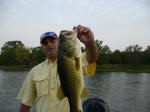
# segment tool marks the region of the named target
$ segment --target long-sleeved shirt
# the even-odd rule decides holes
[[[48,61],[48,59],[45,60],[45,61],[39,64],[33,68],[31,69],[26,78],[19,93],[17,98],[21,101],[22,104],[33,107],[35,100],[35,98],[37,102],[36,111],[39,112],[70,112],[70,109],[68,99],[69,98],[65,97],[60,101],[57,97],[57,93],[58,89],[60,86],[59,74],[57,72],[57,65],[56,61],[55,63]],[[96,63],[88,64],[87,60],[86,59],[86,55],[84,52],[82,55],[82,66],[84,74],[91,75],[95,73],[96,65]]]

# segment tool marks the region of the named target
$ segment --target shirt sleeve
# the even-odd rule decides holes
[[[25,105],[29,106],[33,106],[36,96],[36,90],[35,83],[32,79],[32,75],[33,71],[31,70],[24,81],[20,91],[17,98],[18,99]]]
[[[96,68],[96,62],[94,62],[90,64],[88,62],[86,58],[86,54],[84,51],[82,54],[82,66],[84,75],[87,74],[88,76],[92,76],[95,72]]]

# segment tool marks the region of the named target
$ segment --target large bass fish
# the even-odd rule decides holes
[[[82,108],[81,99],[82,98],[86,97],[88,95],[88,91],[87,90],[84,86],[83,76],[82,65],[82,60],[81,49],[77,39],[77,32],[73,31],[64,30],[60,32],[59,39],[58,49],[57,58],[58,71],[60,80],[60,84],[61,86],[59,90],[58,91],[58,98],[61,99],[65,96],[68,97],[70,108],[70,112],[82,112]]]

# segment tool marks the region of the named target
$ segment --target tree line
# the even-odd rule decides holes
[[[0,61],[0,65],[25,65],[30,66],[35,65],[41,62],[46,58],[43,52],[42,51],[40,46],[33,48],[29,48],[25,47],[25,45],[20,41],[7,41],[9,42],[5,42],[5,43],[1,48]]]
[[[135,66],[142,65],[150,65],[150,45],[144,50],[143,51],[142,47],[137,44],[135,45],[131,45],[127,47],[126,48],[124,51],[121,51],[116,49],[116,50],[112,52],[109,47],[110,46],[104,45],[103,46],[103,41],[96,40],[97,48],[98,46],[99,57],[97,63],[97,64],[101,65],[102,64],[114,64],[131,65]]]
[[[150,65],[150,46],[147,46],[147,48],[143,50],[142,47],[136,44],[137,45],[131,45],[127,47],[126,48],[124,51],[117,50],[113,51],[111,51],[109,46],[105,45],[103,45],[103,41],[97,40],[96,39],[96,43],[98,48],[99,56],[97,62],[98,65],[109,64],[114,64],[131,65],[135,66],[142,65]],[[29,48],[25,47],[25,45],[20,41],[7,41],[9,42],[5,42],[3,46],[1,47],[0,60],[0,65],[22,65],[33,66],[38,64],[46,59],[46,57],[42,51],[41,46]],[[82,52],[86,51],[84,47],[81,47]]]

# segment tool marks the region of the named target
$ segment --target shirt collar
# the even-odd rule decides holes
[[[50,60],[46,59],[45,62],[48,64],[56,64],[57,61],[57,58],[55,62],[53,62]]]

